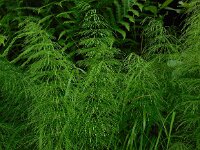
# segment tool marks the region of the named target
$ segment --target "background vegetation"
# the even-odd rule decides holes
[[[114,150],[200,150],[200,35],[200,0],[182,1],[165,0],[161,1],[142,0],[61,0],[0,0],[0,150]]]

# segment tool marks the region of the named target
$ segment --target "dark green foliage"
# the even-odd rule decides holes
[[[186,29],[184,35],[184,46],[185,50],[182,55],[181,60],[182,58],[182,64],[177,68],[175,72],[175,76],[178,81],[178,83],[182,90],[181,96],[182,100],[182,106],[180,107],[183,107],[182,111],[183,115],[182,116],[183,122],[181,126],[186,130],[189,131],[183,134],[184,135],[186,139],[190,139],[194,144],[194,148],[199,149],[200,145],[200,131],[199,117],[200,111],[199,112],[200,104],[199,106],[200,94],[200,79],[200,68],[199,47],[200,42],[199,44],[200,35],[199,37],[200,29],[200,25],[199,21],[200,17],[200,6],[199,1],[195,0],[191,1],[191,7],[189,10],[189,17],[186,21]],[[193,128],[193,130],[189,130],[189,129]]]
[[[27,110],[29,105],[29,101],[26,98],[28,94],[25,92],[27,92],[25,88],[27,83],[23,78],[23,75],[21,71],[12,65],[6,60],[2,58],[0,58],[0,76],[1,74],[0,82],[1,92],[0,111],[1,116],[0,119],[1,119],[0,124],[0,148],[3,149],[16,149],[16,144],[20,142],[20,136],[21,132],[24,128],[25,123],[26,125]]]
[[[119,0],[100,1],[94,0],[43,0],[39,1],[27,0],[10,1],[0,0],[0,136],[0,150],[28,150],[32,149],[47,150],[156,150],[164,149],[171,150],[183,150],[200,149],[200,112],[199,108],[200,88],[200,59],[199,55],[200,25],[200,4],[198,0],[193,0],[189,2],[179,2],[185,11],[180,11],[176,8],[172,7],[173,1],[167,0],[160,2],[155,1]],[[165,15],[161,14],[171,12],[187,12],[187,17],[184,21],[184,28],[175,31],[173,23],[169,27],[165,26]]]

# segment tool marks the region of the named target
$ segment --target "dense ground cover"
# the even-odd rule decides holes
[[[94,150],[189,150],[200,149],[200,12],[200,0],[183,1],[177,2],[170,0],[162,1],[112,0],[43,0],[39,1],[27,0],[18,0],[14,1],[0,0],[0,150]]]

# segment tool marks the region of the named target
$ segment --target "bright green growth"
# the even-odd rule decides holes
[[[163,17],[147,16],[143,22],[135,17],[144,17],[143,3],[135,0],[130,1],[112,0],[108,2],[104,1],[89,0],[85,1],[67,0],[56,2],[48,0],[44,0],[37,4],[33,5],[33,1],[0,2],[0,6],[4,6],[8,9],[0,8],[3,16],[0,20],[2,25],[0,39],[0,150],[27,150],[31,149],[42,150],[155,150],[163,149],[172,150],[191,150],[200,148],[200,121],[199,117],[200,79],[200,55],[199,51],[200,43],[200,3],[196,0],[192,0],[188,9],[188,16],[180,39],[164,25]],[[172,1],[167,0],[159,8],[164,10]],[[118,35],[122,34],[125,44],[119,48],[120,42]],[[136,37],[141,34],[141,40],[127,38],[132,34]],[[126,42],[130,42],[134,46],[126,48]],[[139,27],[133,24],[138,22],[142,23]],[[21,7],[14,10],[14,6]]]

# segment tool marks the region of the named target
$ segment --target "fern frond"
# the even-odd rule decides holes
[[[145,44],[144,51],[143,53],[148,56],[157,55],[155,54],[159,55],[174,54],[179,52],[179,45],[176,43],[179,43],[178,39],[176,39],[176,37],[172,35],[170,35],[164,26],[162,20],[150,18],[151,19],[144,30],[145,40],[146,41]]]
[[[78,34],[82,37],[80,41],[80,46],[81,46],[85,47],[81,50],[80,49],[80,53],[86,53],[84,52],[87,48],[87,53],[88,59],[94,59],[94,57],[98,59],[98,58],[102,58],[107,55],[108,57],[113,55],[116,51],[116,50],[112,48],[112,46],[114,42],[114,37],[112,36],[112,32],[108,27],[108,25],[104,22],[102,17],[96,14],[96,10],[91,10],[86,14],[82,28],[83,30]],[[103,58],[106,59],[106,57]]]
[[[112,32],[108,27],[101,16],[97,14],[96,9],[90,9],[86,14],[83,23],[82,28],[82,32],[78,33],[81,37],[80,42],[80,53],[86,57],[83,61],[78,61],[88,67],[86,75],[84,76],[84,80],[78,84],[77,90],[75,91],[77,96],[75,100],[75,104],[78,109],[77,115],[74,120],[74,124],[79,121],[79,125],[74,127],[73,138],[75,139],[76,147],[74,148],[82,147],[85,149],[112,149],[117,141],[115,137],[119,129],[118,127],[119,117],[119,101],[115,99],[116,95],[114,91],[119,90],[117,82],[118,78],[118,75],[116,71],[119,63],[114,57],[117,50],[112,47],[114,40]]]
[[[107,13],[104,15],[105,17],[112,27],[114,31],[115,31],[122,35],[123,39],[127,38],[126,37],[126,33],[129,32],[132,26],[132,25],[135,21],[135,16],[139,16],[139,11],[133,9],[133,6],[140,7],[140,4],[137,2],[133,0],[134,1],[126,0],[115,0],[113,1],[114,9],[113,11],[113,7],[107,7],[106,12],[103,13]],[[127,30],[125,30],[122,28],[123,27]],[[128,18],[128,22],[127,20],[126,18]]]
[[[121,123],[122,135],[126,134],[125,135],[126,139],[123,139],[124,143],[124,149],[138,149],[142,147],[144,149],[148,149],[148,144],[146,139],[151,134],[152,141],[154,136],[159,133],[151,133],[152,128],[156,128],[157,132],[160,132],[162,129],[162,117],[161,113],[163,109],[163,103],[162,96],[160,92],[160,85],[158,80],[156,77],[154,68],[152,62],[148,62],[136,54],[132,54],[125,60],[127,73],[124,76],[123,89],[124,89],[120,95],[122,100],[123,100],[121,114]],[[125,127],[126,123],[129,126]]]
[[[32,98],[31,105],[29,108],[29,123],[33,128],[32,132],[34,140],[28,144],[33,145],[37,145],[38,149],[49,149],[50,147],[59,148],[63,147],[67,150],[70,146],[69,141],[69,137],[67,134],[67,129],[63,130],[64,126],[68,126],[69,121],[63,124],[61,120],[65,120],[68,113],[67,109],[68,105],[66,92],[66,86],[68,85],[68,81],[72,80],[73,66],[71,62],[67,58],[61,50],[60,46],[52,41],[52,37],[44,30],[40,26],[38,23],[32,22],[29,20],[27,20],[21,24],[22,30],[18,34],[19,37],[25,37],[23,51],[17,57],[12,60],[12,63],[16,64],[18,62],[24,70],[26,75],[26,79],[31,81],[29,86],[27,88]],[[64,134],[65,136],[61,135]]]

